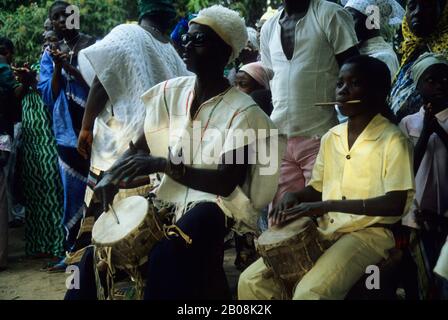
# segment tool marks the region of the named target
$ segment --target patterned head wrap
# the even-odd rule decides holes
[[[401,5],[397,1],[393,0],[346,0],[341,2],[345,7],[349,7],[355,9],[364,14],[367,15],[369,14],[368,10],[369,6],[378,6],[381,20],[381,24],[397,25],[401,23],[405,14],[405,11]]]
[[[418,83],[421,77],[426,70],[433,65],[438,64],[443,64],[448,65],[448,61],[443,55],[431,53],[424,53],[416,60],[412,66],[411,73],[412,71],[412,77],[415,84],[419,84]]]
[[[401,49],[402,57],[401,65],[408,63],[414,56],[415,51],[419,48],[425,46],[432,52],[436,53],[440,53],[448,55],[448,3],[447,3],[438,22],[436,29],[430,36],[426,38],[422,38],[417,36],[412,32],[407,20],[408,19],[403,19],[402,31],[404,39],[401,45]]]

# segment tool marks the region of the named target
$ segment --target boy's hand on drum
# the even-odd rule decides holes
[[[307,216],[312,217],[319,217],[327,213],[328,211],[326,204],[323,200],[318,202],[303,202],[296,206],[289,209],[285,210],[284,214],[290,216],[299,217],[303,217]]]
[[[274,226],[279,224],[287,220],[288,216],[285,212],[288,209],[298,204],[298,200],[296,194],[291,192],[287,192],[283,197],[281,201],[273,208],[269,214],[269,224],[270,226]]]

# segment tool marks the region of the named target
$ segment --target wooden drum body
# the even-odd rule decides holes
[[[290,299],[297,284],[302,278],[314,265],[317,260],[329,246],[327,242],[322,239],[314,222],[310,218],[306,217],[294,221],[284,226],[271,228],[262,233],[256,242],[256,246],[257,250],[262,257],[269,271],[265,276],[268,277],[273,276],[283,289],[285,299]]]
[[[159,211],[146,198],[139,196],[132,196],[114,203],[113,208],[102,214],[94,224],[92,232],[92,241],[95,252],[95,271],[98,296],[99,300],[110,299],[120,299],[115,286],[115,279],[116,269],[120,269],[128,274],[135,293],[133,296],[137,299],[143,299],[144,281],[139,268],[147,261],[149,253],[155,244],[167,235],[166,227],[163,223],[167,217],[168,211]],[[107,287],[103,287],[99,276],[99,272],[106,272]]]
[[[114,210],[117,216],[119,223],[117,221],[112,211],[104,212],[95,223],[92,232],[92,240],[97,250],[106,249],[111,251],[110,262],[117,268],[123,269],[132,268],[144,264],[147,260],[147,256],[154,245],[164,237],[163,226],[156,209],[148,200],[140,196],[133,196],[122,200],[114,204]]]

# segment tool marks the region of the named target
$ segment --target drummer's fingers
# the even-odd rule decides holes
[[[135,167],[132,167],[129,171],[127,178],[125,178],[125,182],[128,183],[132,183],[137,176],[139,176],[139,169]]]
[[[118,181],[124,181],[127,183],[129,183],[133,181],[139,174],[141,167],[140,165],[136,163],[132,163],[125,168],[127,169],[122,170],[119,176],[118,176],[120,180]]]
[[[131,172],[132,172],[133,168],[132,166],[127,166],[127,167],[123,169],[118,172],[115,179],[119,182],[120,182],[126,178],[129,177]]]
[[[120,165],[119,165],[112,170],[112,175],[114,178],[115,179],[120,179],[117,181],[121,181],[125,176],[123,175],[126,174],[127,171],[135,165],[134,161],[130,160],[126,162]]]
[[[279,212],[279,208],[277,205],[276,208],[275,206],[271,212],[270,217],[274,223],[277,221]]]
[[[129,163],[124,161],[126,160],[125,159],[121,159],[121,160],[116,161],[112,167],[108,170],[108,173],[112,176],[116,177],[121,171],[121,170],[125,169],[128,164],[129,166]]]
[[[268,215],[268,217],[272,217],[274,214],[277,208],[276,206],[273,206],[269,212]]]
[[[280,216],[279,223],[283,223],[288,217],[289,215],[285,212],[287,211],[283,211],[281,215]]]
[[[283,211],[287,214],[294,213],[296,210],[297,212],[297,207],[291,207],[289,208],[288,208],[285,210]]]
[[[279,208],[278,212],[277,210],[277,215],[275,221],[276,219],[276,224],[278,224],[282,222],[284,218],[284,210],[281,210],[284,208]]]

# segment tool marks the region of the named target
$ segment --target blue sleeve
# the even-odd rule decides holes
[[[38,89],[41,94],[44,104],[52,108],[56,100],[53,96],[52,87],[52,80],[54,68],[53,65],[53,61],[50,55],[46,50],[42,56],[40,64],[40,71],[39,78]]]

